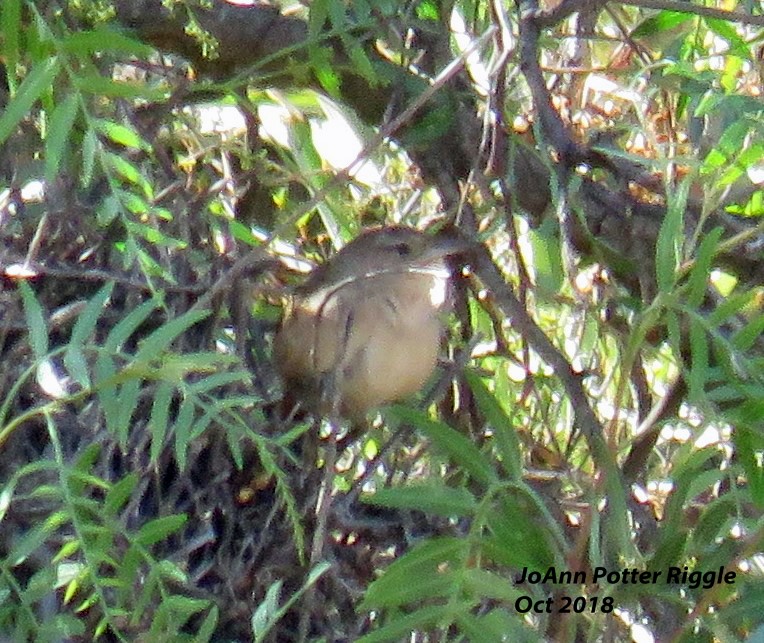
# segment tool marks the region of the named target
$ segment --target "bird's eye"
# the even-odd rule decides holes
[[[403,243],[398,243],[393,246],[393,249],[400,255],[398,256],[404,257],[410,255],[412,250],[409,244],[401,242]]]

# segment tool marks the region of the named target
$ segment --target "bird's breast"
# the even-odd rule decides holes
[[[371,408],[407,397],[420,389],[431,375],[437,360],[443,326],[440,313],[448,303],[448,273],[442,269],[377,274],[339,284],[297,299],[277,338],[277,365],[287,380],[299,380],[303,389],[322,391],[326,382],[330,380],[343,415],[354,416],[361,415]],[[319,411],[328,412],[325,400]]]

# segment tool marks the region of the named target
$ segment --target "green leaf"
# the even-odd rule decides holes
[[[18,287],[21,293],[23,302],[27,328],[28,328],[30,344],[36,359],[41,360],[47,355],[49,349],[48,336],[48,331],[43,310],[32,289],[26,281],[22,280],[18,282]]]
[[[102,202],[97,206],[96,213],[96,220],[101,227],[106,227],[112,223],[122,212],[121,202],[115,194],[110,194],[102,200]]]
[[[165,91],[152,87],[146,83],[141,84],[118,81],[93,73],[84,73],[75,77],[75,87],[81,92],[94,95],[102,99],[106,98],[141,99],[151,102],[161,102],[165,97]]]
[[[709,314],[708,319],[709,324],[713,327],[719,326],[733,316],[743,311],[755,300],[756,294],[756,290],[746,290],[729,296],[724,300]]]
[[[61,166],[61,162],[71,138],[71,133],[79,108],[79,96],[75,93],[70,93],[64,100],[57,105],[51,114],[47,129],[47,135],[45,143],[45,179],[50,185],[54,182]]]
[[[114,173],[127,183],[140,189],[143,197],[149,201],[153,199],[153,189],[149,181],[144,178],[138,168],[129,161],[118,155],[110,153],[106,153],[103,157],[106,162]]]
[[[727,20],[705,17],[703,20],[710,30],[728,44],[728,49],[725,53],[725,57],[732,54],[745,60],[751,61],[751,48],[741,36],[737,32]]]
[[[728,534],[731,524],[736,519],[736,503],[729,495],[713,500],[704,508],[690,536],[691,546],[699,553],[704,553],[709,549],[715,547],[719,540]]]
[[[502,574],[483,569],[475,568],[466,568],[464,572],[462,580],[464,590],[483,599],[487,598],[499,601],[504,601],[508,603],[513,603],[519,597],[525,594],[524,591],[516,589],[513,584],[512,579],[508,574]]]
[[[91,185],[96,158],[99,147],[99,143],[97,135],[94,129],[88,128],[83,138],[82,157],[82,172],[81,185],[85,188]],[[102,217],[99,215],[98,219],[100,224],[102,221]]]
[[[439,139],[448,134],[455,118],[455,107],[449,104],[441,104],[425,113],[403,133],[402,138],[406,145],[421,149],[425,149]]]
[[[58,57],[54,56],[37,64],[22,82],[16,94],[7,105],[0,118],[0,145],[5,142],[22,120],[28,117],[32,107],[45,91],[49,91],[60,69]]]
[[[251,627],[254,639],[257,642],[262,641],[264,637],[278,620],[279,608],[279,598],[283,584],[283,580],[277,580],[269,586],[264,599],[258,606],[251,619]]]
[[[136,361],[148,361],[156,358],[165,350],[169,347],[171,343],[195,324],[209,316],[210,311],[189,311],[178,317],[169,321],[150,334],[146,339],[141,342],[139,350],[136,355]]]
[[[177,514],[155,519],[143,525],[136,535],[135,540],[138,544],[148,547],[165,539],[182,528],[187,523],[187,516],[184,514]]]
[[[53,513],[45,519],[43,523],[39,524],[26,533],[23,538],[17,540],[14,546],[6,557],[11,566],[15,567],[26,561],[32,552],[36,550],[47,540],[49,536],[61,526],[70,522],[70,517],[65,511],[58,511]]]
[[[151,436],[150,461],[152,465],[156,464],[162,451],[164,444],[168,428],[170,408],[174,396],[175,386],[169,382],[165,381],[160,381],[157,385],[157,389],[154,397],[149,424],[149,429]]]
[[[35,499],[51,500],[60,501],[63,496],[62,492],[59,486],[56,485],[40,484],[30,491],[29,496],[30,498]]]
[[[467,614],[458,621],[459,628],[468,640],[494,641],[501,642],[512,641],[512,643],[536,643],[538,639],[538,632],[527,625],[520,614],[511,612],[507,609],[496,608],[478,616]]]
[[[179,470],[184,471],[186,466],[188,446],[193,440],[202,435],[212,421],[214,416],[218,411],[214,409],[208,408],[191,426],[187,426],[189,418],[179,416],[174,429],[175,444],[174,449]],[[195,414],[191,413],[184,408],[187,407],[193,411],[193,405],[187,401],[181,409],[181,413],[189,414],[192,421]],[[232,432],[227,432],[230,437]]]
[[[166,596],[162,602],[160,609],[168,610],[169,614],[178,619],[178,625],[184,625],[190,617],[208,608],[211,604],[208,600],[196,598],[175,594]]]
[[[159,564],[157,568],[159,572],[160,577],[173,583],[183,584],[188,582],[188,576],[184,570],[170,560],[164,559]]]
[[[339,78],[332,65],[333,61],[333,55],[331,49],[321,43],[321,37],[327,20],[329,16],[329,5],[335,0],[314,0],[310,5],[308,24],[309,33],[310,37],[308,41],[308,56],[311,69],[322,88],[331,96],[338,96],[340,87]]]
[[[470,552],[470,545],[467,540],[449,537],[437,537],[426,541],[416,546],[390,565],[381,577],[376,580],[370,585],[362,602],[362,609],[403,606],[410,602],[448,594],[459,580],[452,570],[461,569]]]
[[[357,639],[355,643],[388,643],[392,641],[404,641],[410,639],[412,632],[434,628],[440,623],[456,620],[466,608],[459,609],[460,604],[446,604],[444,605],[429,605],[415,610],[404,615],[396,614],[394,618],[388,620],[385,625],[376,630]]]
[[[424,484],[420,483],[409,486],[379,489],[373,494],[363,497],[365,503],[401,509],[415,509],[427,513],[432,513],[448,517],[461,517],[473,515],[477,507],[477,503],[474,496],[466,489],[448,487],[443,484]]]
[[[4,0],[0,6],[0,32],[4,35],[0,43],[3,45],[1,49],[4,60],[4,64],[9,78],[14,76],[20,59],[21,11],[22,0]],[[8,87],[12,87],[10,81]]]
[[[135,588],[133,594],[129,599],[132,606],[132,624],[137,624],[149,609],[155,599],[155,595],[161,582],[161,571],[162,567],[166,561],[162,560],[157,566],[150,567],[148,573],[142,572],[143,582],[139,587]],[[124,577],[121,573],[122,586],[134,584],[134,578]],[[138,544],[132,546],[137,548]],[[129,550],[128,554],[132,554]]]
[[[695,262],[688,279],[688,286],[687,305],[691,308],[698,308],[701,304],[706,294],[710,269],[717,250],[719,241],[723,233],[722,227],[716,227],[706,235],[700,245]]]
[[[537,230],[529,229],[528,234],[533,254],[533,269],[535,276],[535,281],[543,294],[551,297],[558,293],[564,282],[564,273],[559,236],[553,234],[549,226],[542,226]]]
[[[139,478],[137,472],[132,472],[113,484],[106,494],[103,505],[105,513],[110,516],[116,517],[130,497],[138,482]]]
[[[68,371],[72,376],[82,387],[87,388],[91,386],[86,361],[82,349],[95,331],[103,309],[110,296],[114,286],[113,282],[104,285],[89,301],[78,317],[71,334],[70,340],[64,356],[64,363]]]
[[[62,545],[57,553],[52,559],[54,563],[57,563],[69,559],[82,549],[83,541],[79,539],[73,539]]]
[[[758,314],[753,317],[743,328],[735,333],[732,340],[734,347],[742,351],[748,351],[759,341],[764,330],[764,314]]]
[[[434,446],[450,457],[477,481],[487,485],[498,481],[498,476],[487,459],[475,445],[465,436],[442,422],[430,419],[425,413],[402,406],[396,404],[385,411],[398,420],[408,423],[421,431],[432,441]]]
[[[372,87],[376,86],[376,77],[372,63],[362,48],[355,39],[349,37],[348,33],[352,26],[349,22],[347,13],[347,9],[344,3],[330,0],[328,3],[328,9],[330,20],[334,29],[339,33],[344,49],[354,66],[354,71],[368,81]]]
[[[567,547],[560,525],[553,520],[543,502],[534,491],[521,483],[507,488],[485,514],[484,519],[491,535],[484,538],[481,542],[484,554],[492,560],[514,568],[526,567],[537,569],[542,569],[564,563],[555,556],[561,556]]]
[[[143,385],[143,378],[134,373],[125,374],[124,372],[120,375],[120,379],[127,378],[118,390],[116,402],[117,413],[115,424],[111,428],[121,447],[126,450],[132,424],[132,418],[137,408]]]
[[[81,479],[86,479],[85,476],[91,476],[90,472],[97,461],[100,454],[101,446],[99,442],[94,442],[86,445],[79,453],[72,471],[72,476]],[[106,488],[107,484],[99,478],[90,478],[95,486]]]
[[[276,581],[268,588],[265,601],[258,607],[251,620],[251,624],[253,635],[253,640],[257,643],[264,641],[272,628],[303,595],[311,587],[317,582],[324,573],[332,566],[326,562],[321,562],[311,569],[305,582],[282,606],[278,608],[278,598],[282,585],[282,580]]]
[[[187,392],[196,395],[200,395],[221,387],[234,383],[243,382],[247,382],[251,380],[251,374],[246,371],[233,371],[229,372],[220,372],[192,383],[186,388]]]
[[[756,190],[750,197],[747,202],[741,205],[737,204],[732,204],[726,208],[728,212],[746,217],[760,217],[764,216],[764,190]]]
[[[632,31],[631,36],[637,38],[643,38],[652,36],[675,28],[693,18],[689,13],[665,10],[643,21],[637,28]]]
[[[191,439],[191,427],[196,414],[196,409],[194,399],[190,397],[185,397],[181,402],[177,417],[173,426],[173,430],[177,436],[184,436],[176,438],[179,442],[190,443]]]
[[[727,474],[718,470],[713,461],[720,457],[719,451],[714,447],[706,447],[692,452],[686,458],[680,458],[675,456],[673,477],[674,483],[674,490],[666,506],[664,527],[668,532],[681,526],[685,503],[693,498],[695,494],[701,493],[717,479]],[[704,471],[706,474],[710,472],[717,478],[710,480],[704,477]]]
[[[88,369],[88,363],[83,351],[80,347],[70,345],[67,349],[64,355],[64,364],[67,371],[76,382],[83,388],[89,389],[91,385]]]
[[[182,249],[188,246],[186,242],[170,236],[155,227],[138,222],[127,220],[124,224],[128,232],[143,238],[152,245],[157,245],[175,249]],[[146,215],[150,213],[155,216],[159,214],[157,210],[149,205],[148,201],[142,199],[135,195],[125,195],[124,205],[135,214]],[[138,254],[141,262],[150,274],[154,274],[172,282],[172,275],[150,255],[142,252]],[[136,207],[144,211],[137,212]]]
[[[512,480],[517,481],[521,479],[523,474],[523,459],[520,442],[511,420],[502,407],[495,395],[489,391],[482,378],[469,370],[465,372],[465,377],[481,411],[485,416],[493,431],[493,435],[503,467]]]
[[[691,181],[689,176],[679,183],[675,192],[669,201],[665,216],[661,226],[656,244],[656,273],[658,285],[660,292],[667,293],[672,291],[676,283],[677,271],[681,261],[684,238],[684,215]]]
[[[62,43],[63,48],[66,52],[81,56],[89,56],[95,53],[107,52],[113,55],[117,53],[124,54],[138,58],[146,58],[152,54],[153,50],[150,46],[115,29],[106,27],[100,27],[93,30],[77,31],[69,33]]]
[[[104,347],[107,351],[116,352],[120,350],[124,343],[128,340],[141,324],[143,324],[149,317],[160,305],[159,301],[151,298],[132,310],[115,325],[110,332],[105,343]]]
[[[104,414],[105,423],[107,427],[112,433],[116,433],[116,429],[119,417],[119,405],[117,395],[116,372],[116,367],[113,358],[104,352],[100,352],[98,356],[94,369],[94,374],[95,386],[100,404]]]
[[[98,324],[102,312],[110,296],[114,286],[113,281],[104,285],[88,302],[79,314],[72,330],[69,342],[69,346],[82,347],[90,340]]]
[[[144,551],[142,547],[136,543],[132,542],[123,556],[119,566],[116,571],[116,576],[118,592],[117,593],[119,604],[131,604],[136,611],[141,597],[136,598],[133,593],[134,591],[134,579],[142,575],[141,564],[144,559]]]
[[[112,142],[124,147],[140,150],[147,151],[151,150],[151,145],[141,137],[141,135],[133,128],[126,125],[115,123],[111,121],[101,119],[94,122],[95,128]]]
[[[186,377],[190,374],[199,374],[207,372],[213,372],[220,368],[239,363],[239,359],[234,355],[223,354],[210,351],[202,351],[179,354],[169,354],[163,357],[162,362],[156,369],[156,377],[176,382]],[[225,380],[225,383],[240,381],[242,377],[249,380],[247,372],[240,371],[236,373],[217,373],[210,377],[222,376],[221,381]],[[191,391],[190,385],[186,390]],[[201,390],[207,390],[203,386]],[[231,378],[227,376],[235,376]]]
[[[214,633],[215,633],[219,618],[219,609],[215,604],[211,605],[207,615],[197,631],[196,635],[192,639],[193,643],[205,643],[211,640]]]
[[[55,569],[52,565],[48,565],[33,574],[26,587],[25,594],[25,598],[31,602],[36,600],[40,600],[50,595],[51,588],[56,586],[57,582],[56,577],[57,573]],[[54,640],[53,638],[48,640]]]
[[[702,398],[709,371],[709,349],[705,329],[698,320],[693,318],[689,324],[689,337],[691,356],[691,365],[688,377],[689,400],[693,402],[698,402]]]
[[[417,17],[421,20],[440,21],[440,9],[439,4],[433,0],[424,0],[416,4]]]
[[[42,624],[34,640],[41,641],[70,640],[76,640],[85,637],[86,631],[86,624],[83,619],[77,618],[70,614],[55,614],[48,620]]]
[[[760,418],[754,429],[746,426],[738,426],[733,434],[733,438],[736,448],[736,453],[739,458],[746,473],[746,480],[750,490],[751,497],[759,509],[764,509],[764,468],[760,456],[764,449],[764,437],[760,432]]]

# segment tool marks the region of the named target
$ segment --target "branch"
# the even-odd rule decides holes
[[[751,25],[760,26],[764,26],[764,16],[759,16],[748,13],[723,10],[710,7],[702,6],[688,2],[678,2],[671,0],[622,0],[621,4],[645,8],[678,12],[683,13],[688,13],[711,19],[717,19]]]
[[[678,2],[674,0],[622,0],[619,4],[643,8],[694,14],[705,18],[729,21],[747,25],[764,26],[764,16],[753,15],[749,13],[723,10],[711,7],[702,6],[685,1]],[[554,26],[574,13],[585,11],[597,11],[605,6],[609,2],[605,0],[564,0],[558,5],[549,11],[536,11],[534,18],[540,26],[547,27]]]

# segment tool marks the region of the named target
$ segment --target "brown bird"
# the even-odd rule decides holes
[[[443,234],[428,235],[408,227],[392,226],[367,231],[343,248],[330,260],[315,270],[294,296],[275,339],[275,361],[288,393],[300,401],[306,410],[328,416],[334,411],[347,418],[358,418],[370,409],[409,396],[421,388],[435,369],[443,328],[442,313],[449,305],[449,282],[451,274],[447,258],[468,249],[466,244]]]

